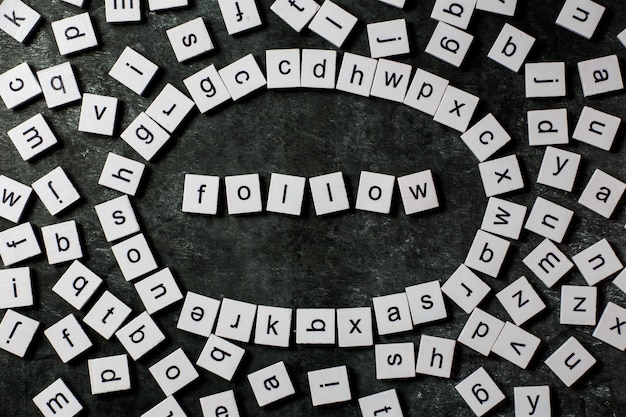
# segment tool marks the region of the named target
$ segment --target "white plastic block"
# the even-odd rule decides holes
[[[442,292],[468,314],[472,312],[489,293],[491,290],[490,286],[483,281],[465,265],[461,264],[456,270],[441,287]]]
[[[367,32],[371,58],[379,58],[392,56],[403,55],[410,53],[410,47],[408,35],[407,23],[405,19],[397,19],[393,20],[367,24]]]
[[[67,209],[81,198],[77,190],[72,183],[65,171],[59,166],[34,182],[31,186],[52,216],[56,215]]]
[[[536,40],[535,38],[507,23],[506,22],[491,48],[487,56],[491,59],[509,69],[517,73],[526,59]],[[498,4],[498,1],[488,0],[479,0],[479,4],[482,1],[489,1],[494,4]],[[510,0],[507,2],[512,3]]]
[[[85,93],[82,98],[82,103],[78,127],[78,131],[97,134],[108,136],[113,136],[116,123],[118,104],[118,98]]]
[[[331,173],[309,178],[309,183],[315,209],[317,216],[344,211],[349,209],[350,205],[342,172]]]
[[[463,141],[477,158],[481,162],[485,161],[510,141],[511,137],[491,113],[475,124],[460,136]]]
[[[545,239],[522,260],[524,264],[549,288],[553,286],[568,272],[572,269],[574,265],[566,255],[562,253],[558,247],[549,239]]]
[[[229,0],[218,0],[219,7],[229,36],[239,33],[261,26],[262,22],[255,0],[238,0],[234,2]]]
[[[82,309],[91,298],[102,283],[102,279],[79,261],[74,261],[67,269],[53,287],[51,290],[61,297],[73,307],[78,310]]]
[[[348,347],[358,347],[373,346],[373,341],[372,312],[370,307],[355,307],[351,308],[343,308],[337,309],[337,322],[338,346],[343,348]]]
[[[120,134],[121,139],[125,142],[147,161],[150,161],[165,145],[169,141],[170,137],[169,133],[164,129],[155,121],[144,112],[140,112],[130,125]]]
[[[487,232],[493,233],[506,238],[515,239],[519,239],[524,222],[527,210],[525,206],[495,197],[490,197],[487,204],[481,225],[481,229]]]
[[[250,339],[255,319],[257,309],[257,305],[227,298],[223,298],[221,308],[219,315],[215,332],[216,335],[227,339],[248,343]]]
[[[195,105],[193,101],[171,84],[168,83],[151,104],[146,111],[147,115],[170,133],[174,133],[177,128],[185,119]]]
[[[439,201],[431,169],[399,177],[397,180],[406,216],[434,209],[439,207]]]
[[[264,306],[260,305],[257,309],[257,315],[256,319],[254,343],[258,345],[282,347],[287,348],[290,344],[292,329],[292,309],[272,306]]]
[[[175,55],[178,62],[184,62],[202,55],[213,50],[215,47],[202,17],[198,17],[190,21],[181,24],[166,30],[166,33]]]
[[[38,81],[27,62],[24,62],[13,68],[8,70],[0,75],[0,96],[7,108],[12,109],[22,105],[41,95],[42,91]]]
[[[192,292],[187,292],[179,317],[177,324],[177,328],[203,337],[208,337],[212,334],[218,314],[221,302],[220,301],[203,295]]]
[[[571,386],[577,381],[596,363],[596,359],[592,356],[578,340],[571,336],[554,352],[546,359],[545,363],[567,387]]]
[[[0,217],[17,224],[23,216],[26,207],[32,193],[32,188],[4,175],[0,175],[0,188],[1,192],[0,199]]]
[[[78,7],[84,7],[85,0],[60,0],[66,3],[71,4]]]
[[[521,368],[526,369],[537,351],[542,340],[525,330],[509,322],[506,322],[492,349],[494,353]]]
[[[456,345],[456,340],[425,335],[421,335],[416,364],[416,373],[449,379],[451,375]]]
[[[567,325],[595,326],[597,313],[598,288],[594,286],[585,286],[563,285],[561,289],[560,319],[559,323]]]
[[[261,198],[260,178],[258,174],[249,174],[245,175],[229,176],[225,178],[225,183],[228,212],[231,215],[250,213],[257,213],[263,210]]]
[[[30,268],[26,267],[21,267],[17,268],[5,269],[0,270],[0,309],[16,308],[21,307],[28,307],[33,305],[33,291],[31,279]]]
[[[149,370],[159,386],[166,396],[172,395],[191,383],[199,377],[199,374],[183,350],[179,348],[162,359],[150,367]]]
[[[567,109],[561,108],[559,109],[535,110],[527,112],[528,133],[529,143],[530,146],[569,144],[569,135]]]
[[[158,71],[158,66],[131,48],[127,46],[118,58],[109,72],[110,76],[133,91],[137,94],[142,95]]]
[[[385,417],[403,417],[404,415],[401,408],[397,393],[395,389],[391,389],[385,391],[369,395],[358,399],[359,407],[363,417],[378,417],[384,413]]]
[[[554,188],[570,192],[572,191],[576,178],[581,160],[581,155],[558,148],[548,146],[545,151],[538,177],[537,183],[550,186]]]
[[[620,272],[613,281],[613,284],[617,286],[622,292],[626,293],[626,268]]]
[[[83,410],[83,406],[74,394],[70,390],[63,380],[59,378],[38,394],[32,400],[44,417],[74,417]]]
[[[114,255],[122,273],[126,281],[131,281],[149,273],[157,269],[157,264],[153,254],[143,233],[140,233],[131,237],[112,246],[111,249]]]
[[[39,322],[12,310],[7,309],[0,324],[0,341],[5,341],[0,344],[0,348],[19,357],[23,358],[28,350],[40,324]]]
[[[85,12],[80,14],[68,17],[51,23],[52,30],[57,44],[60,55],[68,55],[94,48],[98,46],[98,40],[89,13]]]
[[[457,340],[464,345],[476,351],[484,356],[488,356],[491,350],[504,326],[504,322],[479,308],[475,308],[463,328]]]
[[[105,291],[85,316],[83,320],[85,323],[105,339],[109,340],[122,325],[131,313],[132,309],[109,291]]]
[[[496,384],[482,366],[454,387],[457,391],[472,410],[476,416],[480,417],[484,415],[500,403],[505,399],[505,395]]]
[[[302,177],[273,173],[272,172],[270,182],[266,210],[269,212],[287,214],[295,216],[300,216],[302,211],[302,207],[306,182],[306,178]]]
[[[175,417],[187,417],[187,414],[183,410],[174,397],[169,396],[146,412],[140,416],[143,417],[160,417],[164,416]]]
[[[236,101],[267,85],[266,80],[253,55],[249,54],[223,68],[218,72],[230,94],[233,100]]]
[[[230,94],[214,65],[211,65],[190,76],[183,81],[198,109],[201,113],[205,113],[219,106],[227,101],[231,98]]]
[[[596,169],[586,186],[578,201],[582,205],[608,219],[612,216],[626,189],[626,184],[620,180],[598,169]]]
[[[456,67],[460,67],[473,41],[474,36],[444,22],[439,22],[436,27],[426,47],[425,52],[435,57]]]
[[[72,220],[43,227],[42,226],[41,231],[46,251],[48,262],[51,265],[79,259],[83,257],[83,252],[77,224],[75,220]]]
[[[45,151],[56,145],[58,141],[42,114],[39,113],[8,131],[7,134],[23,160],[27,161],[41,154]]]
[[[544,386],[532,386],[514,387],[514,395],[515,417],[552,417],[552,410],[550,398],[550,387],[546,385]]]
[[[586,97],[623,90],[624,86],[618,58],[617,55],[611,55],[579,62],[577,65],[582,86],[583,94]]]
[[[416,373],[415,347],[413,342],[406,342],[404,343],[393,343],[377,344],[374,346],[376,367],[376,380],[415,378]]]
[[[88,360],[88,366],[91,390],[92,395],[130,390],[131,386],[130,372],[127,354],[118,355],[91,359]]]
[[[503,264],[509,248],[510,243],[506,240],[482,230],[478,230],[465,260],[464,264],[474,270],[484,273],[493,278],[497,278]]]
[[[99,204],[94,207],[103,230],[107,242],[112,242],[136,233],[140,231],[140,227],[129,197],[126,194],[121,196]]]
[[[309,49],[302,50],[301,73],[301,86],[305,88],[331,89],[335,89],[337,51],[331,50]]]
[[[137,0],[105,0],[105,14],[106,22],[111,23],[116,23],[139,22],[142,20],[141,6],[141,2]]]
[[[166,268],[145,278],[135,284],[135,288],[146,310],[150,314],[155,313],[181,300],[183,296],[170,269]]]
[[[622,326],[626,325],[626,309],[612,302],[608,302],[599,320],[597,327],[594,329],[593,336],[598,339],[612,346],[621,351],[626,351],[626,327],[623,332]]]
[[[413,327],[410,308],[406,292],[381,296],[372,298],[373,305],[376,322],[377,331],[379,335],[387,335],[410,331]]]
[[[32,226],[30,223],[24,223],[0,232],[0,256],[5,266],[10,266],[41,254],[41,250]]]
[[[525,98],[563,97],[566,96],[566,85],[565,62],[539,62],[537,63],[529,63],[525,64]]]
[[[245,353],[245,350],[226,340],[212,334],[208,338],[206,343],[198,358],[196,365],[228,381],[231,381]]]
[[[445,92],[449,84],[448,80],[425,70],[418,68],[411,82],[403,103],[410,107],[418,110],[431,116],[434,116],[443,98]]]
[[[115,332],[117,338],[135,362],[158,345],[165,340],[165,336],[151,317],[147,312],[143,312],[121,328]]]
[[[72,67],[69,61],[61,64],[36,72],[48,108],[54,108],[72,103],[81,99],[81,93]]]
[[[439,280],[432,281],[418,284],[405,288],[406,295],[408,300],[413,325],[418,325],[433,322],[447,318],[447,312]]]
[[[449,85],[446,89],[440,104],[434,116],[435,121],[463,133],[466,131],[479,102],[479,97],[466,92],[453,86]]]
[[[626,28],[617,35],[618,40],[626,47]]]
[[[189,0],[148,0],[149,11],[161,11],[173,9],[183,8],[189,6]]]
[[[595,285],[623,268],[622,264],[609,242],[605,239],[603,239],[588,247],[572,257],[574,263],[589,286]]]
[[[114,153],[110,152],[107,157],[97,184],[129,195],[134,196],[138,190],[145,168],[144,164],[129,158],[124,157]]]
[[[0,29],[19,42],[24,43],[32,32],[41,18],[39,13],[20,0],[4,0],[0,6],[0,15],[7,17],[0,20]]]
[[[218,202],[220,183],[220,178],[216,176],[189,174],[185,174],[182,208],[182,212],[192,213],[216,215],[218,210]]]
[[[336,342],[336,314],[335,309],[315,308],[301,308],[296,310],[296,322],[295,326],[296,340],[296,344],[313,344],[334,345]]]
[[[430,16],[433,19],[447,23],[458,28],[466,30],[468,27],[476,5],[476,0],[436,0]]]
[[[259,407],[263,407],[267,405],[288,397],[295,394],[295,390],[284,363],[281,361],[252,373],[247,376],[249,382]]]
[[[266,63],[267,89],[292,88],[297,88],[301,86],[301,54],[300,49],[268,49],[266,52]]]
[[[397,8],[401,9],[404,7],[406,0],[377,0],[381,2]]]
[[[87,334],[83,329],[73,314],[70,314],[65,317],[46,329],[44,334],[63,363],[66,363],[84,352],[93,345]]]
[[[590,0],[566,0],[556,20],[556,24],[587,39],[591,39],[605,11],[605,7]]]
[[[371,96],[381,98],[400,103],[404,101],[409,84],[412,71],[411,65],[392,61],[385,59],[379,59],[370,94]]]
[[[290,26],[297,32],[299,32],[309,23],[320,8],[319,4],[312,0],[277,0],[269,7],[273,12]]]
[[[325,0],[324,2],[312,20],[309,25],[309,29],[334,45],[338,48],[341,48],[343,44],[355,26],[359,19],[335,3],[329,0]]]
[[[496,1],[492,0],[478,0],[476,6],[477,10],[485,11],[506,16],[514,16],[516,9],[517,4],[517,0],[500,0]]]
[[[352,398],[348,376],[348,372],[346,366],[335,367],[306,372],[309,385],[312,403],[313,406],[317,406],[347,402],[351,400]]]
[[[394,189],[395,177],[391,175],[376,173],[365,171],[361,171],[359,184],[355,208],[359,210],[374,212],[378,213],[389,214],[391,207],[392,198]]]
[[[525,229],[558,243],[562,242],[566,234],[573,217],[574,212],[568,209],[541,197],[537,197],[525,224]]]
[[[621,122],[620,118],[610,114],[602,112],[591,107],[585,106],[581,112],[578,122],[572,135],[572,138],[607,151],[611,149],[618,132]]]
[[[203,416],[220,416],[222,415],[232,417],[240,417],[240,416],[233,390],[227,391],[203,397],[199,399]]]
[[[526,277],[522,276],[496,294],[497,298],[505,309],[516,325],[520,326],[544,310],[547,307]]]

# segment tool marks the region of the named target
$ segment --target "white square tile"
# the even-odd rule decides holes
[[[30,271],[30,267],[20,267],[18,268],[4,269],[0,270],[0,309],[16,308],[21,307],[28,307],[33,305],[33,291]]]
[[[341,48],[346,39],[358,21],[357,17],[353,15],[335,3],[329,0],[325,0],[324,2],[312,20],[309,25],[309,29],[334,45],[338,48]]]
[[[472,269],[486,274],[493,278],[497,278],[506,257],[510,244],[508,241],[499,237],[484,231],[478,230],[473,241],[464,263],[467,266]]]
[[[626,268],[620,272],[613,281],[613,284],[617,286],[622,292],[626,293]]]
[[[192,382],[199,377],[199,374],[183,350],[179,348],[162,359],[150,367],[149,370],[159,386],[166,396],[172,395]]]
[[[119,355],[89,359],[88,364],[89,375],[92,395],[130,390],[131,386],[130,372],[127,354]]]
[[[133,310],[109,291],[105,291],[85,316],[83,322],[90,327],[108,341],[122,325]]]
[[[487,232],[493,233],[506,238],[513,239],[519,239],[527,211],[527,207],[522,205],[494,197],[490,197],[487,204],[481,225],[481,229]]]
[[[507,23],[506,22],[491,48],[487,56],[491,59],[509,69],[517,73],[526,59],[535,42],[535,38]],[[508,3],[514,3],[514,1],[509,0]],[[491,1],[495,5],[499,3]],[[479,0],[479,3],[483,1]]]
[[[358,347],[373,346],[372,312],[370,307],[354,307],[352,308],[343,308],[337,309],[337,321],[338,347]]]
[[[257,213],[263,211],[261,197],[260,178],[258,174],[247,174],[245,175],[229,176],[225,178],[225,183],[228,212],[230,215],[250,213]]]
[[[218,315],[221,302],[216,299],[192,292],[187,292],[177,323],[177,328],[204,337],[208,337],[212,334]]]
[[[314,0],[299,0],[295,1],[291,0],[276,0],[270,7],[271,11],[273,12],[290,26],[297,32],[300,32],[311,20],[317,12],[320,7]]]
[[[421,335],[416,365],[416,373],[450,379],[453,364],[456,345],[456,340],[425,335]]]
[[[169,396],[149,410],[140,416],[143,417],[161,417],[164,415],[171,417],[187,417],[187,415],[182,409],[174,397]]]
[[[81,93],[72,67],[69,61],[61,64],[36,72],[48,108],[54,108],[75,102],[81,100]]]
[[[626,184],[620,180],[598,169],[596,169],[586,186],[578,201],[582,205],[608,219],[612,216],[626,189]]]
[[[335,367],[306,372],[309,385],[312,403],[313,406],[317,406],[340,403],[350,401],[352,398],[348,376],[348,372],[346,366]]]
[[[552,413],[550,394],[550,387],[546,385],[544,386],[532,386],[514,387],[514,395],[515,417],[551,417]]]
[[[426,47],[425,52],[435,57],[456,67],[460,67],[473,41],[474,36],[462,30],[448,24],[440,21],[437,25]]]
[[[39,113],[11,129],[7,133],[13,144],[24,161],[27,161],[39,155],[56,145],[58,141],[42,114]]]
[[[127,46],[118,58],[111,69],[108,74],[115,79],[130,89],[137,94],[142,95],[158,71],[158,66],[131,48]]]
[[[124,195],[97,205],[94,208],[101,224],[107,242],[112,242],[139,232],[140,228],[136,215],[128,195]]]
[[[252,373],[247,376],[249,382],[259,407],[262,407],[293,395],[296,393],[284,363],[281,361]]]
[[[231,98],[230,94],[214,65],[210,65],[190,76],[183,81],[186,87],[200,112],[205,113],[219,106],[227,101]]]
[[[472,312],[474,308],[478,306],[491,290],[490,286],[483,281],[465,265],[461,264],[456,270],[441,287],[442,292],[468,314]]]
[[[301,54],[300,49],[268,49],[266,52],[266,63],[267,89],[292,88],[297,88],[301,86]]]
[[[56,215],[67,209],[82,198],[62,167],[59,166],[30,185],[51,215]]]
[[[545,239],[522,260],[524,264],[549,288],[553,286],[568,272],[572,269],[574,265],[566,255],[562,253],[558,247],[549,239]]]
[[[296,323],[295,327],[296,339],[296,344],[319,344],[334,345],[336,342],[336,314],[335,309],[313,308],[301,308],[296,310]]]
[[[609,242],[605,239],[603,239],[588,247],[572,257],[574,263],[589,286],[595,285],[623,268],[622,264]]]
[[[301,216],[306,181],[306,177],[301,177],[275,173],[271,174],[266,210],[270,212],[286,214],[297,216]]]
[[[289,347],[291,338],[292,328],[292,309],[286,308],[260,305],[257,309],[257,315],[256,319],[254,343],[260,345],[282,347]]]
[[[216,335],[227,339],[248,343],[250,339],[256,315],[257,306],[253,304],[227,298],[223,298],[215,332]]]
[[[468,26],[476,6],[476,0],[436,0],[430,16],[433,19],[447,23],[458,28],[466,30]]]
[[[316,214],[319,216],[348,210],[350,206],[344,181],[342,172],[331,173],[309,178],[309,183]]]
[[[412,341],[403,343],[393,343],[377,344],[374,346],[376,367],[376,380],[415,378],[415,355],[415,347]]]
[[[154,321],[147,312],[143,312],[121,328],[115,332],[117,338],[135,362],[165,340],[165,336]]]
[[[379,1],[386,4],[390,5],[397,8],[401,9],[404,7],[406,0],[377,0]]]
[[[267,85],[265,77],[252,54],[249,54],[223,68],[218,72],[230,94],[233,100],[236,101]]]
[[[178,62],[184,62],[202,55],[213,50],[215,47],[202,17],[198,17],[190,21],[181,24],[166,30],[166,33],[175,55]]]
[[[569,144],[569,135],[567,109],[562,108],[560,109],[534,110],[527,112],[528,133],[529,143],[530,146]]]
[[[82,103],[78,127],[78,131],[97,134],[108,136],[113,136],[117,118],[118,98],[86,93],[82,96]]]
[[[0,95],[7,108],[12,109],[26,103],[42,94],[42,91],[38,81],[27,62],[23,63],[0,74]]]
[[[439,201],[431,169],[399,177],[397,180],[406,216],[434,209],[439,207]]]
[[[34,257],[42,253],[31,223],[24,223],[0,232],[0,256],[5,266],[9,266]]]
[[[92,343],[87,334],[83,329],[73,314],[70,314],[65,317],[46,329],[44,334],[63,363],[67,363],[91,347]]]
[[[594,286],[584,286],[562,285],[561,290],[560,319],[559,324],[593,326],[596,324],[598,289]]]
[[[370,94],[371,96],[381,98],[400,103],[404,101],[409,84],[412,71],[411,65],[406,64],[384,59],[379,59],[376,71]]]
[[[607,151],[611,149],[621,123],[621,119],[613,115],[585,106],[581,112],[578,122],[572,135],[572,138]]]
[[[604,310],[596,328],[594,329],[593,336],[621,351],[626,351],[626,328],[622,332],[622,326],[626,325],[626,309],[612,302],[608,302]]]
[[[41,18],[39,13],[20,0],[5,0],[0,6],[0,14],[8,17],[0,21],[0,29],[12,37],[19,42],[24,43],[34,29]]]
[[[33,402],[45,417],[74,417],[82,411],[83,407],[77,397],[72,393],[63,380],[59,378],[33,398]],[[63,403],[58,400],[65,399]]]
[[[66,3],[71,4],[78,7],[84,7],[85,0],[60,0]]]
[[[410,286],[405,289],[409,305],[413,325],[418,325],[433,322],[447,318],[447,312],[440,285],[438,280],[422,283]]]
[[[142,18],[141,8],[141,2],[136,0],[105,0],[105,17],[107,23],[117,23],[140,22]]]
[[[126,281],[131,281],[149,273],[157,269],[157,264],[153,254],[143,233],[140,233],[131,237],[112,246],[111,249]]]
[[[458,131],[462,133],[466,131],[479,102],[479,97],[473,95],[455,87],[449,85],[446,89],[440,104],[434,116],[435,121]]]
[[[523,276],[518,279],[497,293],[496,296],[509,315],[517,326],[521,326],[546,308],[545,304],[537,292],[530,283],[526,277]]]
[[[103,281],[101,278],[79,261],[74,261],[67,269],[51,289],[73,307],[78,310],[82,309],[86,303],[90,300]]]
[[[572,191],[577,175],[579,166],[581,161],[581,155],[558,148],[548,146],[545,151],[538,177],[537,183],[550,186],[557,189],[570,192]]]
[[[222,415],[232,417],[240,417],[240,416],[233,390],[227,391],[203,397],[199,399],[203,416],[220,416]]]
[[[337,52],[333,50],[302,49],[301,74],[301,86],[305,88],[334,89],[335,85],[337,61]]]
[[[515,325],[509,322],[506,322],[492,349],[494,353],[521,368],[526,369],[537,351],[541,342],[538,337]]]
[[[136,118],[131,123],[120,135],[121,139],[137,152],[145,160],[150,161],[165,145],[170,140],[170,134],[144,112],[140,112]]]
[[[611,55],[579,62],[577,65],[582,86],[583,94],[586,97],[623,90],[624,86],[618,58],[617,55]]]
[[[566,97],[566,85],[565,62],[539,62],[537,63],[529,63],[525,64],[525,94],[526,98]]]
[[[0,175],[0,188],[2,196],[0,200],[0,217],[17,224],[23,216],[26,207],[32,193],[32,188],[4,175]]]
[[[235,2],[227,0],[218,0],[218,2],[220,9],[228,34],[233,35],[239,33],[261,26],[262,22],[255,0],[239,0]]]
[[[174,86],[168,83],[151,104],[146,111],[147,115],[170,133],[174,133],[175,131],[192,110],[194,106],[194,102]]]
[[[377,173],[365,171],[361,171],[355,208],[359,210],[367,211],[386,214],[390,213],[395,181],[395,177],[391,175]]]
[[[618,40],[626,47],[626,28],[617,35]]]
[[[460,334],[457,341],[485,356],[489,355],[491,350],[504,326],[505,323],[492,315],[476,307],[469,317]]]
[[[411,52],[410,47],[407,27],[407,23],[405,19],[396,19],[392,20],[372,23],[366,25],[371,58],[377,58],[409,54]]]
[[[478,0],[476,6],[477,10],[485,11],[506,16],[514,16],[515,14],[517,4],[517,0],[501,0],[497,1],[489,0]]]
[[[576,338],[571,337],[546,359],[545,363],[567,387],[570,387],[584,375],[597,361]]]
[[[185,174],[182,208],[182,212],[192,213],[216,215],[218,210],[218,204],[220,184],[220,178],[216,176],[189,174]]]
[[[457,391],[472,410],[479,417],[484,415],[505,399],[504,394],[485,370],[481,367],[475,371],[454,387]]]
[[[148,0],[148,6],[150,11],[160,11],[181,8],[189,6],[189,0]]]
[[[6,342],[0,344],[0,348],[19,357],[24,357],[35,335],[40,324],[39,322],[12,310],[7,309],[0,324],[0,339]]]
[[[481,162],[485,161],[510,141],[511,137],[508,133],[495,118],[491,113],[490,113],[471,127],[471,128],[460,136],[463,141],[477,158]]]
[[[525,224],[525,229],[558,243],[562,242],[566,234],[573,217],[574,212],[568,209],[541,197],[537,197]]]
[[[590,0],[566,0],[556,20],[556,24],[587,39],[591,39],[605,11],[605,7]]]
[[[406,292],[381,296],[372,298],[377,330],[379,335],[387,335],[410,331],[413,327],[410,308]]]
[[[129,195],[134,196],[138,190],[145,168],[144,164],[129,158],[110,152],[107,157],[99,179],[98,184]]]
[[[379,417],[383,411],[385,416],[386,417],[403,417],[403,415],[397,393],[395,389],[392,389],[370,395],[358,399],[359,407],[363,417]]]
[[[429,115],[434,116],[443,98],[445,92],[449,84],[448,80],[418,67],[411,82],[403,103],[410,107],[416,109]]]
[[[51,265],[57,264],[82,258],[83,252],[77,224],[75,220],[64,222],[42,227],[41,231],[46,251],[48,262]]]
[[[181,300],[183,296],[170,269],[166,268],[143,279],[135,284],[135,288],[146,310],[150,314],[155,313]]]
[[[196,365],[228,381],[231,381],[245,353],[245,350],[226,340],[212,334],[208,338],[205,345],[198,358]]]
[[[68,17],[51,23],[52,30],[57,44],[60,55],[68,55],[94,48],[98,46],[98,40],[89,13],[85,12],[80,14]]]

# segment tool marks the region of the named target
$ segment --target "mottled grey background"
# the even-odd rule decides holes
[[[341,307],[370,306],[372,297],[402,291],[405,286],[437,279],[445,281],[464,259],[487,206],[475,159],[455,132],[432,121],[430,117],[399,104],[332,91],[273,91],[265,91],[209,115],[194,114],[158,158],[148,164],[143,184],[133,203],[161,267],[170,266],[182,288],[218,298],[230,297],[254,303],[290,307]],[[408,381],[376,381],[373,349],[344,350],[334,347],[294,346],[288,350],[248,345],[245,359],[231,384],[200,369],[201,378],[176,396],[190,416],[201,416],[198,398],[233,388],[243,416],[360,416],[356,398],[396,387],[406,416],[434,415],[459,417],[473,415],[453,386],[478,367],[483,365],[508,397],[492,415],[513,416],[513,386],[550,384],[555,416],[625,416],[624,354],[591,337],[592,328],[559,326],[559,288],[547,289],[520,262],[542,239],[527,231],[512,246],[500,279],[484,277],[494,293],[522,275],[527,275],[549,307],[526,327],[545,342],[526,372],[497,357],[486,358],[460,345],[451,381],[422,376]],[[477,37],[463,66],[459,70],[422,52],[436,24],[429,17],[434,1],[408,0],[404,11],[371,0],[337,2],[360,19],[343,50],[369,56],[365,23],[404,17],[409,23],[412,53],[396,60],[435,72],[482,99],[474,121],[492,111],[514,138],[498,155],[517,153],[522,160],[527,188],[506,198],[530,206],[539,194],[577,212],[562,250],[571,256],[606,236],[625,262],[624,204],[620,204],[613,219],[608,222],[575,202],[596,167],[625,180],[623,128],[611,153],[575,142],[567,148],[584,156],[573,193],[566,193],[535,184],[544,148],[527,146],[525,110],[566,106],[572,129],[584,104],[624,118],[626,101],[621,93],[588,100],[582,96],[576,62],[617,52],[623,67],[626,51],[615,37],[626,25],[626,9],[621,0],[601,1],[608,9],[593,40],[588,41],[553,24],[563,1],[520,1],[514,19],[476,11],[468,31]],[[227,34],[216,1],[193,1],[190,8],[156,14],[145,12],[142,24],[107,25],[101,1],[87,1],[100,41],[99,49],[65,59],[58,54],[49,23],[82,11],[61,1],[29,1],[45,18],[25,46],[0,32],[0,73],[27,61],[35,71],[70,60],[84,92],[117,96],[121,101],[118,133],[149,105],[167,81],[186,92],[181,80],[212,63],[220,68],[251,52],[264,69],[266,48],[334,48],[331,44],[309,31],[297,34],[269,10],[272,0],[259,0],[264,27],[233,38]],[[132,286],[123,279],[92,207],[119,194],[96,184],[108,151],[141,160],[122,140],[80,133],[77,128],[80,104],[50,111],[40,99],[14,112],[0,106],[0,172],[28,185],[60,164],[69,173],[83,197],[80,204],[53,218],[36,198],[24,218],[39,227],[71,219],[78,220],[86,254],[83,262],[106,280],[106,287],[139,313],[144,309]],[[268,214],[230,217],[223,212],[217,217],[184,214],[180,211],[184,173],[220,175],[260,173],[265,191],[272,171],[309,177],[343,170],[353,204],[361,169],[399,176],[425,169],[433,169],[443,207],[432,213],[406,217],[396,194],[392,216],[355,211],[322,218],[315,217],[308,191],[302,218]],[[132,366],[132,391],[95,397],[90,394],[86,359],[125,352],[115,340],[105,341],[88,328],[95,348],[67,365],[62,364],[40,331],[24,361],[0,350],[0,416],[38,416],[30,399],[60,376],[71,386],[91,416],[138,416],[164,398],[147,368],[180,346],[195,362],[205,340],[175,329],[179,304],[155,315],[168,340]],[[506,21],[538,38],[529,61],[566,61],[568,76],[567,99],[525,100],[523,78],[487,58],[487,52]],[[71,312],[82,318],[89,305],[79,313],[49,290],[69,265],[49,266],[43,255],[24,264],[33,268],[36,305],[19,311],[41,321],[44,329]],[[599,360],[593,371],[571,390],[565,387],[542,361],[572,334]],[[62,144],[33,162],[23,162],[4,132],[41,111]],[[347,404],[315,408],[311,407],[305,372],[343,364],[349,368],[354,400]],[[218,50],[188,64],[177,63],[164,30],[198,16],[203,16]],[[283,359],[298,391],[292,398],[262,410],[257,407],[245,375]],[[160,65],[159,76],[142,98],[106,75],[126,44]],[[421,334],[456,338],[468,316],[449,301],[449,319],[402,335],[375,338],[377,342],[418,341]],[[608,281],[600,283],[600,309],[608,300],[626,306],[626,296]],[[492,294],[481,307],[503,319],[509,318]],[[562,283],[585,284],[579,273],[573,271]],[[13,226],[2,219],[0,230]]]

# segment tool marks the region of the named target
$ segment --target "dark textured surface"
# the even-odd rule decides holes
[[[402,291],[406,286],[436,279],[445,281],[465,258],[486,206],[476,160],[455,132],[432,121],[430,117],[399,104],[331,91],[273,91],[265,91],[208,115],[194,114],[159,157],[149,164],[140,193],[132,200],[160,265],[171,267],[182,289],[220,298],[229,297],[254,303],[290,307],[351,307],[371,305],[371,297]],[[464,347],[459,347],[451,381],[422,376],[408,381],[376,381],[373,348],[350,350],[328,347],[294,346],[288,350],[246,345],[247,355],[231,384],[200,369],[201,378],[176,396],[190,416],[201,416],[198,397],[234,388],[242,416],[359,416],[356,398],[394,387],[398,390],[405,415],[471,416],[471,412],[453,386],[481,365],[485,367],[508,397],[492,415],[513,416],[513,386],[550,384],[555,416],[625,416],[624,354],[591,337],[591,328],[558,325],[559,288],[547,289],[520,262],[542,239],[527,231],[511,248],[506,266],[498,280],[484,277],[495,293],[523,274],[530,278],[549,308],[524,328],[541,337],[544,343],[526,372],[495,356],[485,358]],[[623,62],[626,51],[615,37],[626,25],[626,10],[621,0],[601,1],[609,8],[595,37],[590,42],[553,24],[563,1],[521,1],[514,19],[477,11],[468,31],[477,37],[461,70],[452,67],[422,52],[437,22],[428,18],[434,1],[409,1],[404,11],[371,0],[353,1],[337,1],[360,20],[343,50],[369,55],[365,24],[404,16],[409,24],[413,53],[396,59],[434,72],[482,99],[475,120],[492,111],[514,139],[499,155],[516,152],[522,160],[527,188],[505,198],[530,206],[538,194],[576,211],[574,222],[561,250],[571,256],[606,236],[622,260],[626,262],[623,202],[609,222],[577,204],[577,198],[596,167],[624,180],[623,128],[611,153],[575,142],[567,148],[584,156],[574,191],[569,194],[535,184],[544,149],[527,146],[525,110],[567,106],[571,130],[584,104],[624,118],[626,101],[621,93],[585,100],[578,79],[575,62],[616,52]],[[25,47],[0,32],[0,73],[26,60],[35,71],[69,60],[74,66],[83,91],[116,96],[122,101],[119,126],[124,127],[148,106],[167,81],[186,92],[181,80],[212,63],[220,68],[251,52],[264,69],[264,50],[278,48],[333,48],[312,32],[295,33],[269,10],[270,0],[259,1],[265,27],[240,36],[227,36],[216,1],[195,1],[191,8],[157,14],[145,12],[142,24],[107,25],[100,1],[87,2],[100,39],[100,49],[69,58],[59,57],[49,23],[81,11],[58,0],[29,1],[45,18]],[[92,207],[119,194],[96,184],[108,151],[141,160],[122,140],[77,132],[80,104],[49,111],[42,98],[14,112],[0,106],[0,173],[29,184],[60,164],[69,173],[83,197],[80,203],[58,217],[51,217],[36,197],[24,219],[40,227],[70,219],[78,220],[86,254],[84,263],[105,279],[107,288],[138,312],[144,309],[132,285],[123,279]],[[308,193],[302,218],[275,215],[229,216],[223,213],[213,218],[180,212],[184,173],[228,175],[260,172],[265,191],[272,171],[309,177],[339,170],[344,173],[353,205],[361,169],[399,176],[425,169],[433,169],[443,208],[428,214],[406,217],[396,194],[392,216],[355,211],[323,218],[316,218]],[[88,328],[95,347],[68,365],[63,365],[40,331],[26,360],[0,350],[0,416],[39,415],[30,399],[61,376],[85,405],[85,416],[138,416],[164,398],[147,368],[180,346],[195,362],[205,340],[175,329],[180,303],[155,315],[168,340],[131,367],[133,389],[129,392],[94,397],[90,394],[86,359],[125,352],[115,340],[105,341]],[[566,61],[569,93],[567,99],[525,100],[523,78],[486,58],[487,53],[505,21],[538,38],[528,61]],[[19,311],[42,322],[43,329],[72,312],[81,320],[89,306],[79,313],[49,290],[68,266],[49,266],[43,256],[24,264],[33,268],[36,305]],[[572,389],[566,389],[542,361],[572,334],[599,360],[594,370]],[[62,144],[33,162],[23,162],[4,132],[41,111]],[[164,30],[202,15],[219,49],[189,64],[177,64]],[[317,408],[311,407],[305,372],[343,364],[348,365],[354,400],[347,404]],[[285,361],[297,391],[294,397],[267,408],[258,409],[245,375],[280,360]],[[160,65],[159,77],[141,98],[106,75],[126,44]],[[457,338],[467,315],[449,301],[449,318],[441,323],[420,327],[407,334],[377,338],[377,342],[419,341],[420,334]],[[608,280],[600,284],[600,309],[608,300],[626,306],[626,297]],[[492,294],[481,307],[503,319],[509,318]],[[571,272],[562,283],[585,284],[579,272]],[[13,225],[0,219],[1,230]]]

